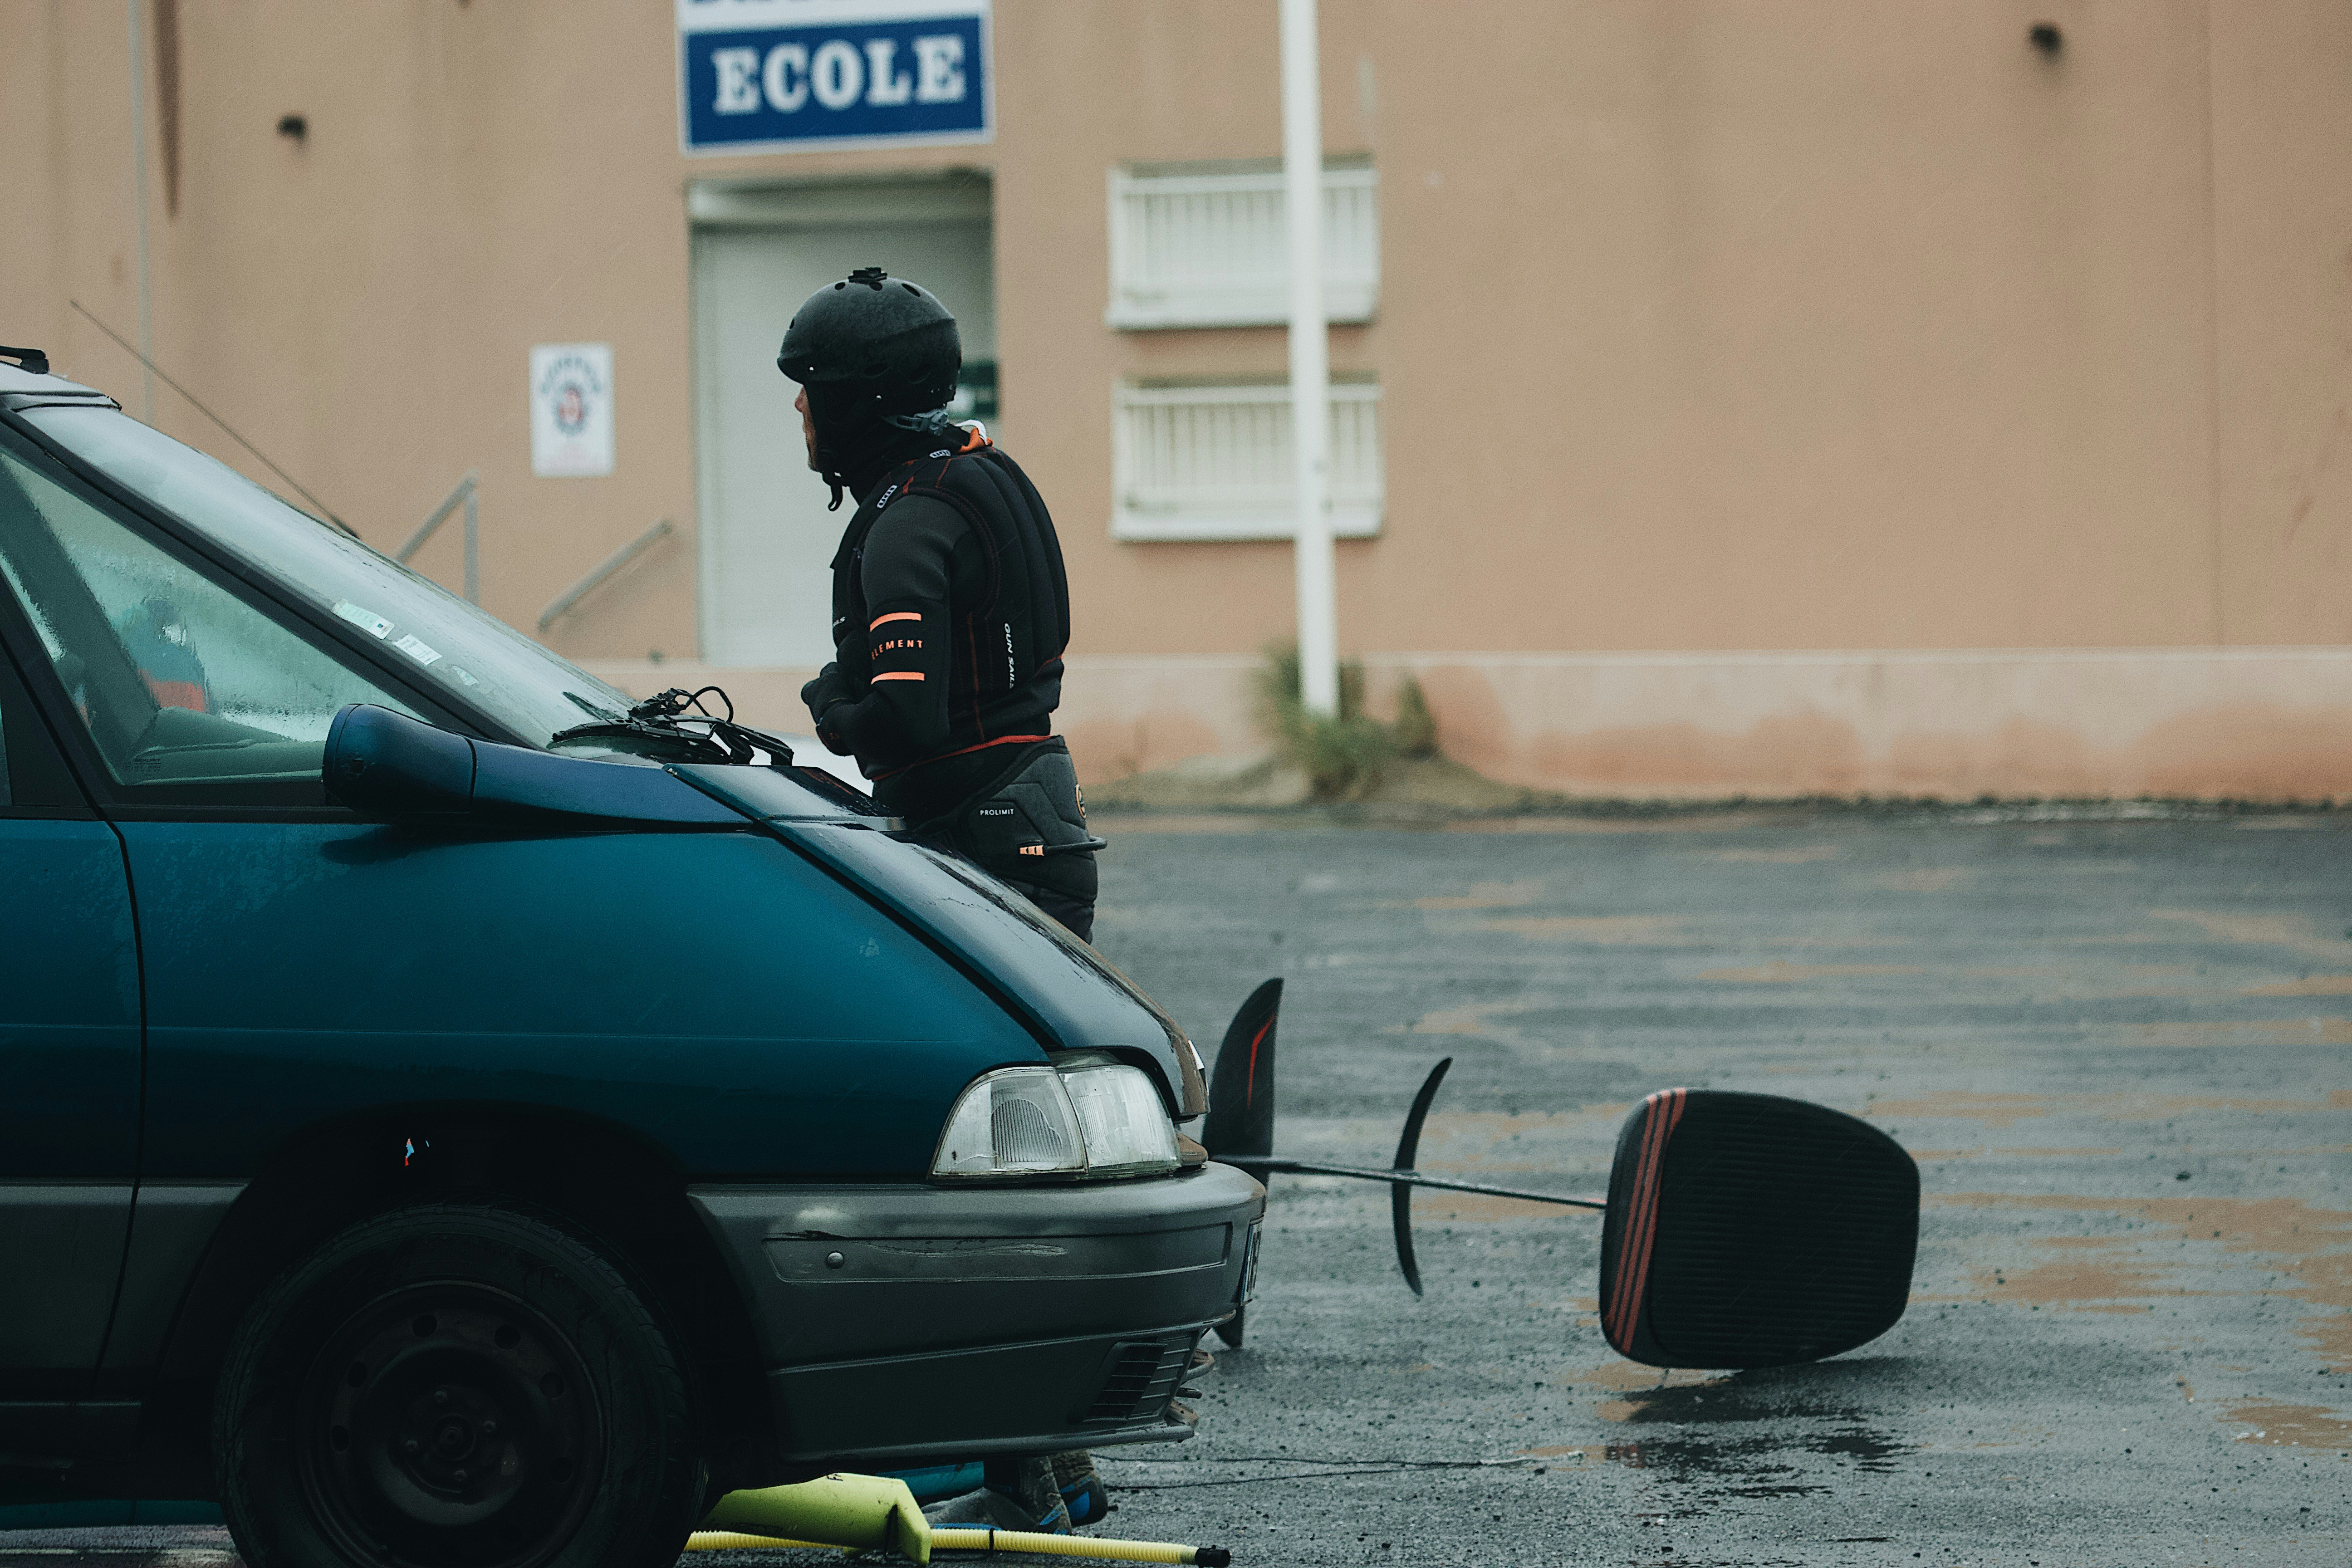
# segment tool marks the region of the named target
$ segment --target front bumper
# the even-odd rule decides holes
[[[1240,1306],[1253,1226],[1263,1216],[1264,1188],[1241,1170],[1213,1163],[1186,1173],[1132,1182],[1027,1187],[875,1185],[832,1187],[696,1187],[690,1194],[739,1271],[760,1333],[784,1459],[797,1465],[893,1467],[997,1452],[1040,1452],[1189,1436],[1165,1412],[1201,1335]]]

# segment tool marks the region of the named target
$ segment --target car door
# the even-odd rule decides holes
[[[133,1200],[141,1070],[141,1006],[132,914],[121,842],[93,814],[8,653],[0,648],[0,1402],[50,1404],[84,1394],[98,1362],[119,1277]],[[19,518],[0,495],[0,550]],[[37,1413],[0,1410],[0,1447],[8,1415]]]
[[[220,572],[164,539],[29,447],[0,442],[0,631],[14,657],[1,690],[13,802],[0,816],[0,1376],[34,1394],[127,1393],[163,1336],[214,1226],[236,1197],[247,1149],[216,1164],[229,1178],[192,1183],[156,1158],[158,1142],[203,1144],[219,1101],[251,1089],[233,1080],[155,1099],[146,1026],[173,1021],[154,1009],[158,953],[233,992],[267,952],[222,939],[233,910],[266,907],[271,884],[303,876],[294,860],[360,825],[325,802],[318,774],[326,728],[342,703],[367,700],[415,713],[411,701],[315,647]],[[203,864],[180,853],[188,836],[233,838],[232,853]],[[311,840],[297,848],[289,835],[306,826]],[[69,764],[103,812],[94,815]]]

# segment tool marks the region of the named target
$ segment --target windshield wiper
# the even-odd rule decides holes
[[[653,741],[662,747],[685,749],[690,761],[738,765],[790,766],[794,759],[791,746],[781,738],[734,721],[732,703],[723,689],[711,685],[691,692],[671,688],[631,707],[626,717],[580,725],[556,732],[548,742],[551,747],[579,740]],[[727,707],[724,718],[709,714],[699,700],[707,694],[714,695]]]

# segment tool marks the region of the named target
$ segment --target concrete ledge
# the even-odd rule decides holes
[[[1496,779],[1575,794],[1669,796],[1866,795],[1940,798],[2156,795],[2179,797],[2312,800],[2352,796],[2352,647],[1781,652],[1567,656],[1418,656],[1367,660],[1391,679],[1409,669],[1422,679],[1448,753]]]

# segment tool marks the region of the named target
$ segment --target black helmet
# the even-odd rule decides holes
[[[954,319],[935,296],[908,280],[892,279],[878,266],[861,268],[811,295],[793,315],[779,352],[778,367],[789,379],[824,393],[822,401],[835,409],[885,416],[924,413],[943,406],[955,395],[961,350]]]

